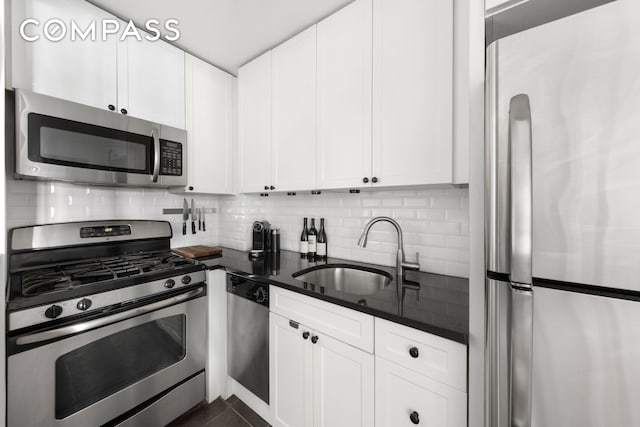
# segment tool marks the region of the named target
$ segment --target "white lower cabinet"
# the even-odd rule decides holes
[[[374,356],[305,326],[271,312],[270,317],[270,393],[271,423],[277,427],[323,427],[356,426],[369,427],[374,425]]]
[[[375,376],[376,380],[375,421],[375,427],[411,427],[418,425],[441,427],[465,427],[467,423],[467,399],[465,393],[408,369],[376,356],[376,367]]]
[[[269,392],[270,398],[271,422],[274,426],[289,427],[311,427],[313,423],[311,406],[313,389],[311,368],[312,360],[312,349],[309,339],[303,339],[302,334],[309,331],[299,326],[295,328],[287,319],[270,312],[270,336],[269,341],[270,371],[270,388]]]

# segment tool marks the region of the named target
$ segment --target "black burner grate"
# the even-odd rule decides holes
[[[22,287],[22,295],[26,297],[77,286],[140,275],[146,273],[176,269],[186,265],[193,265],[194,261],[176,255],[170,252],[153,252],[151,253],[137,253],[114,257],[101,258],[37,269],[22,273],[21,277]]]

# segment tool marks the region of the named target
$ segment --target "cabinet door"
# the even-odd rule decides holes
[[[123,41],[118,42],[118,111],[126,110],[128,115],[182,129],[185,129],[185,60],[183,51],[161,40],[152,42],[145,39],[138,40],[134,37],[128,37]]]
[[[238,78],[239,104],[238,179],[240,192],[256,192],[263,191],[271,185],[271,55],[270,51],[240,68]]]
[[[185,56],[186,83],[186,106],[188,141],[188,179],[187,190],[199,193],[228,194],[232,193],[233,94],[234,77],[190,55]]]
[[[305,331],[311,332],[311,330],[290,321],[274,313],[270,313],[269,356],[270,378],[269,385],[271,421],[275,427],[311,427],[313,423],[313,414],[311,405],[313,392],[312,383],[312,345],[310,339],[304,339],[302,335]]]
[[[375,361],[375,423],[376,427],[412,427],[416,424],[429,426],[448,427],[465,427],[467,423],[467,403],[466,394],[401,366],[376,356]]]
[[[371,179],[371,90],[372,68],[372,0],[358,0],[317,24],[318,109],[317,154],[318,170],[317,187],[323,189],[370,186],[363,182],[363,178]]]
[[[273,185],[278,191],[297,190],[306,190],[315,188],[316,174],[316,27],[313,26],[272,50],[272,88],[273,92],[272,109],[272,145]]]
[[[13,0],[12,5],[12,67],[11,86],[107,110],[109,105],[117,106],[116,72],[117,68],[117,35],[112,35],[103,42],[100,23],[104,19],[114,19],[114,17],[83,0]],[[45,38],[43,29],[46,22],[53,18],[61,20],[66,26],[66,35],[59,41],[55,42]],[[90,27],[92,21],[97,23],[94,37],[88,35],[86,41],[76,37],[75,41],[70,38],[70,23],[73,19],[82,30]],[[40,25],[25,25],[26,34],[40,37],[37,41],[28,42],[21,37],[19,32],[20,26],[28,17],[38,20]]]
[[[373,175],[378,178],[378,186],[447,183],[452,182],[453,151],[452,146],[452,92],[453,2],[449,0],[374,0],[373,38]]]
[[[374,356],[370,354],[324,335],[319,335],[316,342],[313,346],[313,377],[314,427],[353,426],[369,427],[374,425]]]

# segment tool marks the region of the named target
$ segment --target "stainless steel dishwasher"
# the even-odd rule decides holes
[[[269,303],[268,286],[245,277],[233,274],[227,274],[228,324],[228,374],[242,385],[268,404],[269,400]]]

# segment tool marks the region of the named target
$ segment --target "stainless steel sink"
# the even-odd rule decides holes
[[[382,290],[390,284],[392,280],[392,276],[388,273],[381,270],[353,265],[343,264],[327,264],[313,267],[296,272],[292,276],[296,279],[303,282],[311,283],[317,286],[357,295],[372,295]]]

